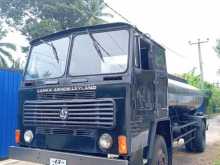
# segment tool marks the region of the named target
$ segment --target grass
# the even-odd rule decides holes
[[[217,160],[213,162],[213,165],[220,165],[220,160]]]
[[[220,152],[219,150],[216,160],[214,160],[213,165],[220,165]]]

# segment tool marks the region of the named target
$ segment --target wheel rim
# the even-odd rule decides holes
[[[164,152],[161,148],[158,152],[158,156],[157,165],[166,165],[166,157]]]

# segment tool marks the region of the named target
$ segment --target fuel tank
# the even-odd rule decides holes
[[[204,100],[204,96],[200,90],[186,83],[179,81],[171,79],[168,79],[168,103],[169,107],[179,108],[190,111],[193,111],[197,109],[202,106]]]

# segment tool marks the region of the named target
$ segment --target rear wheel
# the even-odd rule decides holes
[[[190,142],[186,144],[185,145],[187,151],[194,152],[203,152],[205,150],[206,144],[206,128],[204,120],[203,122],[202,120],[200,125],[197,129],[194,136],[196,137]]]
[[[165,141],[163,137],[159,135],[158,134],[155,141],[155,145],[153,155],[152,164],[150,165],[168,165],[168,155],[167,146]]]

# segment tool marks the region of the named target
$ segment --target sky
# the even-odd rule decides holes
[[[211,82],[220,82],[220,77],[216,73],[217,69],[220,68],[220,58],[218,58],[213,48],[216,44],[216,39],[220,38],[220,12],[219,8],[220,4],[220,0],[147,0],[137,0],[133,1],[123,0],[105,0],[106,3],[113,8],[118,11],[134,25],[138,27],[142,32],[150,34],[151,38],[152,38],[159,43],[169,48],[166,50],[168,70],[171,73],[182,73],[191,71],[194,67],[199,74],[198,49],[196,45],[191,46],[188,42],[196,42],[198,39],[205,40],[209,37],[209,42],[201,45],[204,73],[204,80]],[[108,18],[110,22],[125,21],[116,15],[114,18]],[[108,8],[105,12],[111,12]]]
[[[218,58],[213,48],[216,44],[216,39],[220,38],[220,12],[219,8],[220,4],[220,0],[143,0],[105,0],[106,3],[119,12],[128,19],[130,20],[131,24],[137,26],[142,32],[150,34],[151,38],[167,48],[166,50],[167,64],[169,73],[177,73],[179,74],[191,71],[194,67],[199,74],[198,50],[196,45],[190,46],[188,41],[196,42],[198,38],[205,40],[209,37],[209,42],[201,46],[204,72],[204,80],[211,82],[220,82],[220,76],[217,75],[217,69],[220,68],[220,58]],[[28,44],[24,37],[18,32],[11,32],[5,40],[13,42],[20,46],[26,45]],[[124,20],[115,15],[114,18],[105,18],[110,22],[124,22]],[[23,57],[24,56],[19,50],[15,58]],[[113,13],[110,9],[105,9],[106,12]]]

